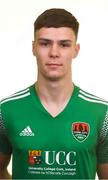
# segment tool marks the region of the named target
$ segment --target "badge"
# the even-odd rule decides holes
[[[42,159],[41,154],[42,152],[39,150],[30,150],[28,151],[29,159],[28,160],[29,164],[34,165],[36,165],[37,163],[37,165],[42,163]]]
[[[90,130],[89,124],[84,122],[76,122],[72,124],[72,133],[74,137],[78,142],[82,142],[86,140],[88,138]]]

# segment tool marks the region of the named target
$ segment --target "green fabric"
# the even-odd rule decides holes
[[[40,101],[37,95],[34,84],[33,85],[1,101],[0,140],[0,152],[7,154],[13,152],[13,162],[12,175],[13,179],[81,179],[95,179],[95,176],[97,167],[97,163],[101,163],[108,162],[108,119],[107,110],[108,106],[107,102],[96,97],[82,90],[76,86],[74,87],[74,91],[67,105],[63,111],[58,115],[56,117],[52,117],[43,106]]]

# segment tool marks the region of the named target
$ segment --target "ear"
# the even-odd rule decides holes
[[[73,58],[76,58],[79,52],[80,48],[80,44],[76,44],[75,46]]]
[[[35,41],[32,41],[32,52],[35,57],[36,55],[36,48]]]

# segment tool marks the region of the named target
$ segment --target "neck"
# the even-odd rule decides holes
[[[63,103],[69,99],[72,94],[74,87],[73,82],[72,84],[72,80],[71,78],[69,79],[65,81],[66,80],[53,81],[43,80],[38,79],[35,85],[36,90],[38,95],[41,100],[42,101],[49,104],[51,102],[56,103],[54,104],[59,104]]]

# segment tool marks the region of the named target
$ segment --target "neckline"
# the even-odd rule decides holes
[[[35,83],[31,86],[30,87],[30,92],[32,96],[32,98],[35,104],[35,108],[36,106],[40,111],[48,116],[49,116],[53,119],[55,119],[59,117],[65,113],[68,109],[68,107],[69,107],[73,104],[74,100],[77,96],[79,91],[79,87],[74,84],[74,88],[71,96],[69,100],[68,101],[68,102],[62,111],[61,111],[55,116],[53,116],[50,112],[49,113],[43,105],[38,95],[35,87]]]

